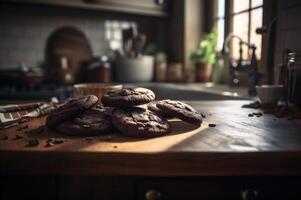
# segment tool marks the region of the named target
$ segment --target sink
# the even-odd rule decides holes
[[[202,89],[202,87],[198,87],[197,89],[194,87],[188,86],[184,84],[159,83],[151,83],[143,84],[139,83],[141,84],[126,84],[125,87],[144,87],[149,89],[155,92],[157,100],[166,99],[181,100],[185,101],[189,100],[194,101],[227,100],[250,100],[250,98],[243,96],[241,96],[234,92],[222,91],[216,91],[213,89],[210,91]]]

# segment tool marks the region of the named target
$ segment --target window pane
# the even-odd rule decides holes
[[[251,7],[255,7],[260,6],[263,4],[263,0],[252,0],[251,3]]]
[[[218,51],[222,50],[222,48],[224,40],[224,33],[225,35],[224,30],[225,30],[224,23],[225,25],[224,19],[220,19],[218,20],[217,21],[217,25],[216,23],[217,31],[217,49]]]
[[[224,17],[225,15],[225,0],[218,0],[218,15],[217,13],[218,17]]]
[[[263,26],[262,25],[262,8],[259,8],[254,10],[251,13],[251,26],[250,42],[254,44],[257,48],[256,53],[257,58],[260,59],[261,51],[261,45],[262,39],[261,35],[255,33],[256,28]]]
[[[248,42],[248,27],[249,19],[248,12],[240,14],[237,15],[234,15],[233,20],[233,33],[241,38],[242,38],[243,41]],[[237,39],[233,39],[231,45],[232,43],[232,57],[236,59],[240,58],[239,57],[239,40]],[[243,46],[243,59],[248,59],[248,47],[244,45]]]
[[[105,22],[105,39],[109,42],[111,50],[121,50],[122,48],[122,30],[128,28],[132,26],[137,28],[137,24],[134,22],[122,21],[112,20],[108,20],[106,21]]]
[[[233,12],[235,13],[245,10],[249,9],[249,0],[233,0]]]

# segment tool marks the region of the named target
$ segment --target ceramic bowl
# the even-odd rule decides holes
[[[102,96],[108,92],[111,91],[122,89],[123,86],[120,84],[101,83],[100,83],[84,83],[80,84],[76,84],[73,86],[75,94],[75,96],[79,97],[89,95],[96,95],[100,100]]]
[[[151,56],[140,56],[142,57],[135,58],[119,57],[116,61],[116,77],[118,82],[148,82],[152,81],[153,77],[154,69],[154,58]]]
[[[262,85],[260,86],[256,86],[256,88],[257,94],[262,104],[277,104],[279,100],[280,100],[283,95],[283,85]]]

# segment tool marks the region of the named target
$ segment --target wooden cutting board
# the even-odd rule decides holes
[[[16,131],[20,126],[7,130],[5,134],[9,135],[10,141],[1,143],[0,149],[4,149],[28,151],[72,151],[95,152],[163,152],[173,146],[191,136],[205,129],[205,125],[201,127],[197,127],[178,120],[172,120],[171,122],[173,129],[172,133],[168,134],[167,136],[150,139],[131,138],[124,136],[118,131],[105,135],[94,137],[81,137],[65,136],[57,132],[46,129],[42,133],[38,127],[45,125],[45,117],[44,117],[23,125],[24,128],[27,124],[29,128],[23,131]],[[65,139],[65,143],[52,147],[45,147],[49,138],[61,138]],[[27,142],[27,138],[35,138],[40,141],[40,145],[32,148],[26,147]],[[21,140],[13,140],[17,133],[21,133],[23,132],[26,138]]]
[[[14,173],[22,168],[34,173],[49,173],[76,174],[81,173],[90,174],[155,175],[256,175],[268,174],[272,175],[295,174],[301,175],[301,121],[282,119],[266,114],[261,117],[248,117],[249,112],[258,112],[258,110],[240,108],[249,101],[196,101],[188,103],[207,116],[201,127],[196,127],[177,120],[172,121],[173,132],[167,136],[150,139],[138,139],[125,137],[115,132],[105,136],[94,137],[93,139],[64,137],[58,133],[50,131],[38,134],[34,131],[27,133],[30,137],[39,138],[40,144],[36,147],[25,147],[26,139],[13,140],[17,127],[0,132],[9,136],[9,140],[0,142],[0,161],[7,164],[1,169]],[[64,143],[51,147],[45,147],[46,140],[52,137],[58,137],[67,139]],[[34,129],[44,123],[44,118],[29,122],[30,129]],[[208,123],[214,123],[217,127],[209,127]]]
[[[51,33],[47,41],[46,48],[46,78],[51,82],[63,83],[64,81],[57,79],[62,79],[60,73],[66,72],[61,69],[61,58],[63,57],[67,58],[68,69],[64,69],[73,76],[73,80],[69,83],[80,82],[83,78],[82,73],[83,69],[87,63],[92,60],[93,55],[92,50],[90,43],[88,39],[82,31],[74,27],[70,27],[66,26],[58,29]]]

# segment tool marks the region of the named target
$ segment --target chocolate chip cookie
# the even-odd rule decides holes
[[[113,108],[114,109],[113,107],[109,107],[105,106],[101,103],[98,103],[96,104],[92,107],[89,109],[96,110],[103,112],[105,114],[110,116],[112,112]]]
[[[46,125],[48,128],[53,129],[59,124],[63,122],[74,118],[82,113],[86,110],[93,106],[93,105],[97,103],[98,99],[95,95],[89,95],[84,97],[72,99],[60,106],[49,115],[48,116],[46,120]]]
[[[202,115],[195,110],[195,109],[188,105],[182,102],[178,101],[166,100],[162,100],[156,104],[159,109],[164,113],[170,116],[172,116],[180,119],[186,122],[194,124],[199,125],[202,123]]]
[[[110,117],[107,115],[102,111],[95,109],[91,109],[84,111],[84,113],[72,120],[64,122],[57,126],[56,130],[61,133],[66,135],[73,136],[94,136],[99,135],[110,132],[112,130],[113,126],[111,122]]]
[[[157,107],[157,103],[161,102],[159,101],[154,101],[147,104],[148,111],[149,110],[157,114],[169,119],[172,118],[174,117],[172,116],[171,116],[166,113],[162,111],[161,110],[161,109]]]
[[[128,89],[123,89],[115,91],[108,92],[107,94],[103,96],[101,100],[102,102],[105,106],[118,107],[126,107],[140,105],[148,103],[154,100],[155,99],[155,95],[151,90],[143,88],[126,88]]]
[[[146,109],[138,107],[134,107],[130,108],[115,108],[112,113],[112,121],[116,128],[126,135],[131,137],[148,138],[160,136],[165,135],[171,131],[171,126],[169,122],[164,118]]]

